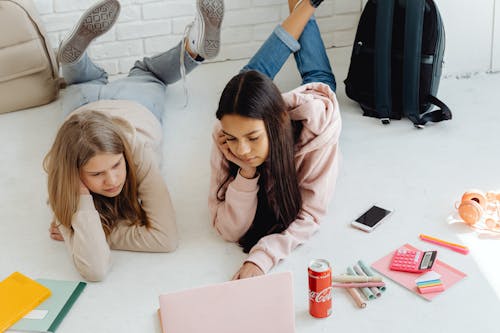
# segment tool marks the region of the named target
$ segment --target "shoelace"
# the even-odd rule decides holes
[[[322,0],[309,0],[311,5],[315,8],[316,8],[324,1]],[[300,0],[295,4],[294,9],[295,10],[299,5],[299,4],[303,2],[303,0]]]
[[[180,55],[180,70],[181,78],[183,86],[185,101],[183,108],[186,108],[188,104],[189,100],[189,95],[187,87],[186,71],[184,59],[185,57],[186,48],[185,44],[188,37],[189,32],[192,27],[194,22],[192,22],[186,26],[183,34],[181,50]]]
[[[302,4],[303,0],[299,0],[295,5],[293,10],[295,10],[300,4],[301,2]]]

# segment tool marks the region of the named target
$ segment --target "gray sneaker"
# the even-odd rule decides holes
[[[67,64],[77,62],[85,52],[86,49],[92,40],[105,33],[113,26],[117,19],[120,11],[120,3],[116,0],[102,0],[91,7],[84,13],[69,36],[61,42],[58,52],[57,57],[60,63]]]
[[[188,35],[189,47],[193,52],[206,59],[214,58],[218,54],[220,46],[220,31],[224,13],[224,0],[197,0],[197,14],[194,21],[191,26]]]

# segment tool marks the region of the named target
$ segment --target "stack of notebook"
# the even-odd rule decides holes
[[[68,312],[86,285],[86,282],[53,280],[43,279],[34,280],[16,271],[4,280],[0,282],[0,333],[8,329],[7,333],[20,332],[54,332]]]

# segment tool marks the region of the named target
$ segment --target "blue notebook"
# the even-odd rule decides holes
[[[85,287],[87,283],[78,281],[69,281],[44,279],[35,280],[52,291],[52,295],[35,309],[28,314],[9,329],[6,333],[23,332],[55,332],[57,328]]]

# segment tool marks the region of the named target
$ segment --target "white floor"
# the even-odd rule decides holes
[[[500,306],[500,238],[494,235],[480,234],[458,223],[450,224],[454,204],[465,190],[472,188],[487,190],[500,188],[500,168],[498,128],[500,117],[498,106],[500,74],[485,74],[459,80],[453,78],[442,80],[439,95],[452,109],[455,119],[419,130],[414,129],[408,120],[395,121],[389,126],[382,126],[377,119],[362,117],[358,106],[346,98],[342,81],[346,77],[349,49],[334,49],[329,52],[338,82],[338,93],[343,120],[343,130],[341,138],[342,168],[335,194],[319,233],[273,271],[293,271],[297,332],[363,332],[467,332],[472,331],[497,332]],[[181,239],[178,251],[171,254],[154,254],[113,252],[114,266],[104,282],[89,284],[57,332],[160,332],[156,314],[158,294],[228,280],[246,257],[236,245],[224,242],[215,235],[208,222],[207,196],[209,172],[210,133],[219,96],[226,82],[243,65],[244,61],[204,64],[188,76],[189,106],[183,109],[184,97],[181,83],[169,87],[164,128],[165,136],[163,173],[169,186],[177,213]],[[0,115],[0,280],[16,270],[34,278],[80,279],[67,254],[63,243],[50,240],[47,231],[51,214],[46,205],[46,178],[41,165],[61,120],[59,101],[49,105],[29,110]],[[343,290],[336,290],[334,296],[334,315],[324,320],[314,319],[307,314],[307,262],[314,257],[330,259],[335,273],[339,274],[362,257],[369,264],[407,242],[426,250],[434,247],[417,239],[420,232],[468,245],[472,251],[467,257],[440,247],[438,257],[466,273],[467,277],[430,303],[387,280],[389,290],[379,299],[370,301],[366,309],[359,310]],[[396,210],[393,216],[371,235],[349,227],[349,221],[375,201]],[[296,87],[300,83],[291,60],[276,80],[283,91]]]

